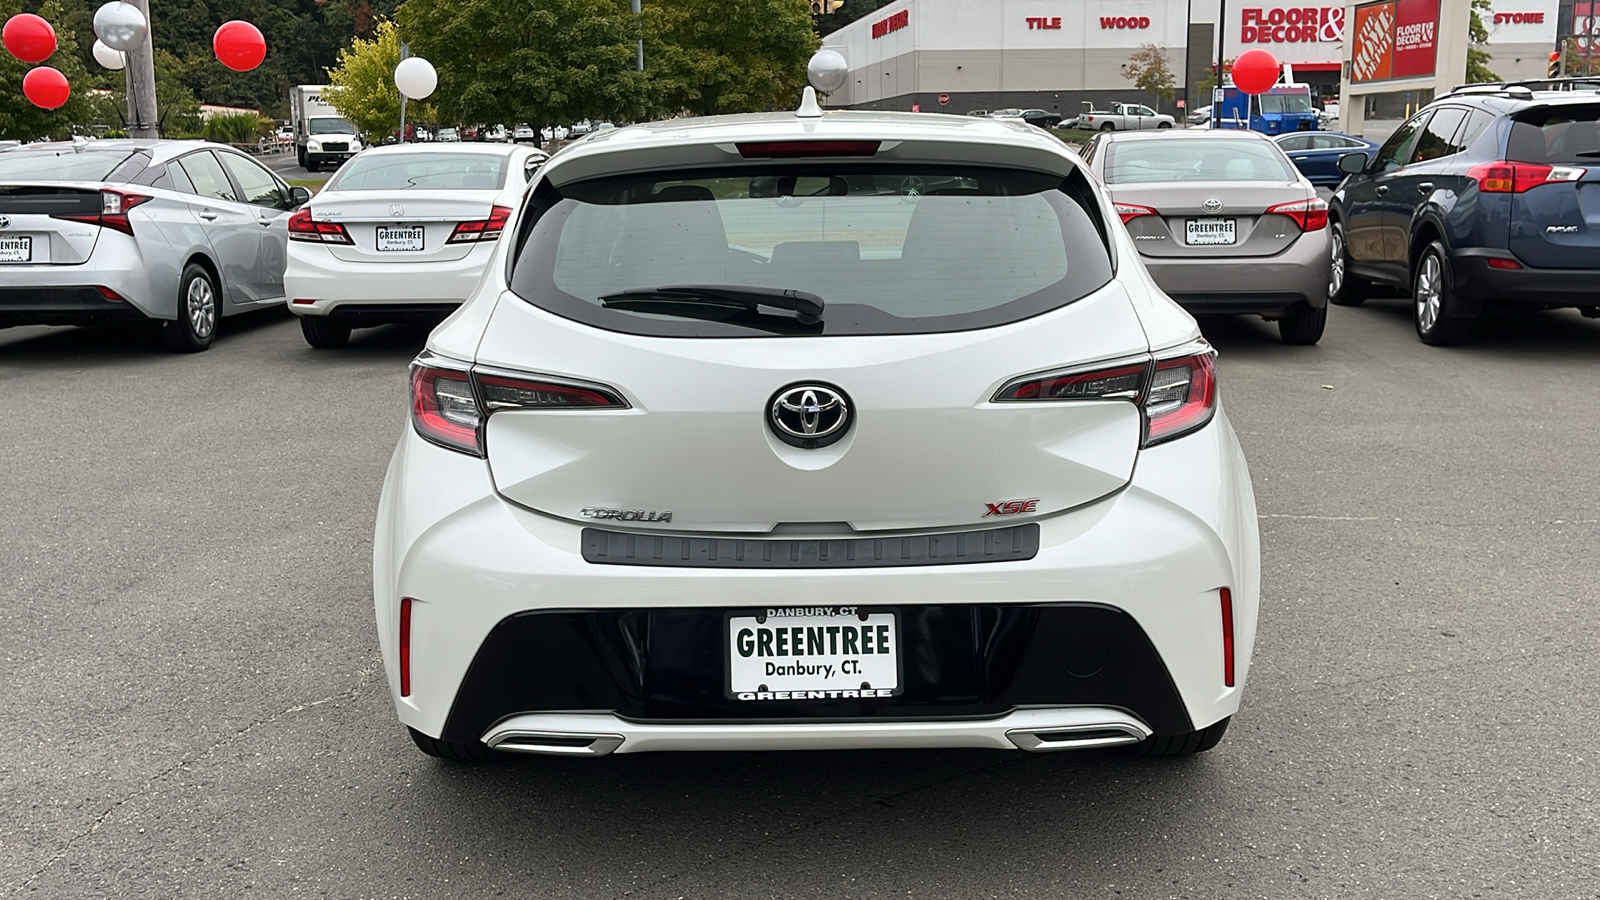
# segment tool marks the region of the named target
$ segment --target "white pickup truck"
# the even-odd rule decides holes
[[[1076,120],[1074,127],[1081,130],[1102,131],[1165,129],[1174,127],[1175,117],[1158,113],[1146,106],[1132,103],[1111,103],[1111,110],[1098,110],[1090,108],[1093,104],[1085,103],[1085,109]]]

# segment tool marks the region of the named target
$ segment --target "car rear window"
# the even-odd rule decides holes
[[[357,156],[344,165],[326,187],[327,190],[356,191],[382,191],[416,189],[443,190],[498,190],[504,186],[506,157],[479,153],[452,153],[420,152],[416,153],[378,153]]]
[[[1198,181],[1267,181],[1278,182],[1298,180],[1298,175],[1278,149],[1268,141],[1247,139],[1189,139],[1164,136],[1158,139],[1110,142],[1105,148],[1104,178],[1108,184],[1123,184]]]
[[[1507,158],[1514,161],[1550,164],[1576,163],[1593,164],[1600,156],[1600,104],[1563,105],[1539,107],[1522,111],[1515,115],[1508,143]]]
[[[750,337],[765,334],[894,334],[968,330],[1017,321],[1077,300],[1105,285],[1113,275],[1104,224],[1083,173],[1069,177],[1002,169],[910,165],[776,164],[766,167],[614,176],[555,187],[543,182],[531,199],[511,275],[511,289],[522,298],[557,314],[610,330],[649,335]],[[621,292],[681,285],[717,285],[807,292],[824,299],[822,322],[804,326],[783,310],[696,310],[697,318],[605,307],[602,298]]]
[[[118,166],[131,155],[128,150],[105,151],[76,151],[70,148],[46,150],[19,149],[0,153],[0,180],[104,181]]]

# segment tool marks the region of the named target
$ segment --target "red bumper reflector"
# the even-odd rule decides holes
[[[1488,260],[1488,267],[1493,269],[1512,270],[1518,270],[1523,268],[1520,263],[1515,260],[1506,258],[1490,257]]]
[[[1230,588],[1220,588],[1220,595],[1223,641],[1224,669],[1224,677],[1225,685],[1229,687],[1235,686],[1234,626],[1231,593]]]
[[[126,302],[125,298],[111,288],[103,286],[96,286],[96,289],[106,300]]]
[[[313,299],[300,299],[299,298],[292,300],[292,305],[313,305],[316,301]]]
[[[411,642],[411,624],[413,599],[409,598],[402,598],[400,607],[399,634],[399,672],[400,694],[407,697],[411,694],[410,674],[411,662],[410,646]]]

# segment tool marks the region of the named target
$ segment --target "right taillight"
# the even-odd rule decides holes
[[[306,206],[291,215],[287,222],[288,236],[289,240],[321,243],[354,244],[353,240],[343,225],[337,222],[313,221],[311,210]]]
[[[1201,340],[1173,352],[1099,365],[1074,368],[1020,378],[1006,384],[992,398],[996,403],[1058,401],[1125,401],[1134,403],[1141,411],[1143,426],[1141,446],[1147,447],[1185,435],[1204,427],[1214,415],[1217,402],[1214,351]]]
[[[1265,214],[1277,214],[1291,218],[1303,232],[1317,231],[1327,227],[1329,219],[1329,208],[1327,202],[1319,198],[1312,198],[1307,200],[1295,201],[1273,205],[1265,210]]]
[[[1555,166],[1522,162],[1497,161],[1473,166],[1467,172],[1468,177],[1476,181],[1482,193],[1520,193],[1545,184],[1574,182],[1580,180],[1586,172],[1583,167]]]
[[[628,409],[628,403],[616,392],[603,386],[495,370],[459,368],[426,354],[413,363],[411,375],[411,415],[414,428],[422,438],[443,447],[480,457],[486,453],[485,428],[488,418],[496,412],[515,410],[571,410]]]
[[[1146,216],[1159,216],[1158,210],[1142,205],[1117,202],[1113,204],[1115,210],[1124,224],[1135,218]]]

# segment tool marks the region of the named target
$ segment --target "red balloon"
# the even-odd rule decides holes
[[[61,72],[50,66],[32,68],[23,78],[23,92],[29,101],[42,108],[49,110],[57,109],[67,102],[71,93],[69,81]]]
[[[266,44],[262,34],[253,24],[240,20],[231,20],[220,26],[214,36],[213,45],[216,56],[223,65],[235,71],[249,71],[258,67],[264,60],[266,53]]]
[[[57,39],[54,29],[45,19],[33,14],[21,13],[9,18],[0,32],[0,40],[11,54],[25,63],[36,64],[48,59],[57,49]]]
[[[1264,93],[1277,83],[1280,72],[1280,63],[1269,51],[1258,49],[1252,49],[1241,54],[1235,59],[1231,71],[1234,84],[1241,92],[1252,95]]]

